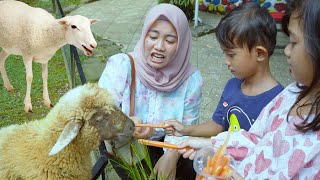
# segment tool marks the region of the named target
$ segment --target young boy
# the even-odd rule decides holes
[[[269,59],[274,50],[276,42],[276,25],[274,20],[266,9],[260,6],[256,3],[245,3],[232,11],[221,20],[216,30],[216,36],[220,45],[225,55],[225,63],[230,71],[236,77],[229,80],[225,87],[216,110],[213,114],[212,119],[202,124],[186,126],[175,120],[170,120],[163,122],[171,127],[164,129],[168,135],[183,136],[187,136],[210,137],[227,130],[231,120],[235,130],[242,129],[249,130],[252,124],[253,124],[263,108],[278,94],[283,90],[283,86],[275,80],[270,71],[269,63]]]

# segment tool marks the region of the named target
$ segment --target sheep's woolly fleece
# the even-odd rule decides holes
[[[104,112],[103,118],[108,119],[108,115],[114,113],[115,109],[111,95],[105,90],[100,88],[95,84],[87,84],[73,89],[64,95],[44,119],[30,122],[20,125],[13,125],[0,129],[0,179],[37,179],[41,180],[48,179],[91,179],[90,175],[92,164],[90,156],[91,151],[97,147],[101,139],[101,132],[106,133],[102,135],[109,138],[112,136],[103,130],[94,127],[95,125],[100,127],[99,120],[92,122],[98,112]],[[83,121],[83,125],[75,139],[60,152],[50,157],[48,153],[54,145],[64,128],[69,121]],[[122,122],[110,120],[113,123],[127,123],[126,128],[132,129],[133,125],[132,121],[128,117]],[[124,128],[128,135],[133,132],[128,130]],[[106,124],[103,128],[110,126],[112,124]]]

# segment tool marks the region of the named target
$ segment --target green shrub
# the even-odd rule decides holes
[[[194,0],[158,0],[158,3],[168,3],[173,4],[180,8],[183,11],[187,17],[187,18],[189,21],[193,19],[194,15]]]

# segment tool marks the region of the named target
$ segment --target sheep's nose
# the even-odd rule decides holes
[[[129,120],[132,121],[128,124],[129,128],[129,132],[127,132],[131,135],[130,136],[134,133],[135,129],[135,125],[133,121]]]
[[[98,46],[97,45],[96,43],[92,43],[94,44],[90,44],[90,46],[93,50],[94,49]]]

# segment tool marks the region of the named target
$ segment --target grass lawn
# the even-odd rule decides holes
[[[30,5],[30,6],[43,8],[47,9],[48,8],[52,8],[52,0],[19,0],[26,3]],[[77,5],[81,3],[81,0],[59,0],[59,3],[60,1],[62,7],[63,7],[70,5]]]
[[[33,79],[31,91],[31,96],[33,107],[33,113],[25,113],[24,108],[24,103],[23,103],[26,91],[25,69],[22,58],[21,56],[10,55],[7,59],[6,64],[6,68],[9,79],[14,88],[14,92],[8,93],[3,85],[2,77],[0,80],[0,127],[12,124],[20,123],[24,122],[43,118],[48,113],[50,109],[46,107],[43,103],[42,94],[42,85],[41,64],[33,62]],[[48,85],[49,93],[51,100],[52,104],[55,105],[61,96],[69,89],[65,66],[60,50],[59,50],[53,58],[49,61],[48,72]]]

